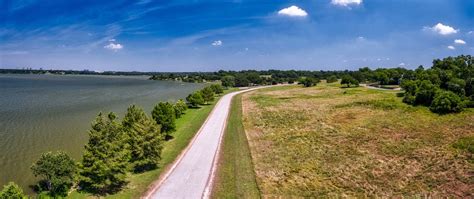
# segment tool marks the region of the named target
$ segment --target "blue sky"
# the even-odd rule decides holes
[[[48,0],[0,0],[0,68],[42,67],[49,69],[65,69],[163,71],[202,71],[256,69],[285,69],[330,70],[355,69],[366,66],[373,68],[382,67],[403,67],[414,68],[421,64],[430,67],[432,59],[463,54],[474,54],[474,1],[470,0],[306,0],[302,1],[264,0],[174,0],[117,0],[113,1],[79,0],[56,1]]]

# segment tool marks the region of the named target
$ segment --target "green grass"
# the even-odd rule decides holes
[[[228,122],[221,147],[221,150],[215,184],[213,189],[212,198],[260,198],[260,193],[256,181],[252,160],[248,143],[242,122],[242,108],[241,95],[239,95],[234,97],[232,104]]]
[[[121,191],[115,194],[106,196],[105,198],[139,198],[149,188],[150,184],[157,180],[166,167],[171,164],[188,144],[195,134],[200,128],[215,105],[218,99],[216,99],[212,104],[204,106],[198,109],[188,109],[182,117],[176,121],[177,131],[173,133],[173,139],[166,142],[162,152],[162,158],[159,163],[160,167],[157,169],[139,174],[131,174],[128,179],[129,181],[128,185]],[[67,198],[84,198],[95,197],[89,193],[73,192]],[[225,90],[225,94],[235,91],[237,89]]]

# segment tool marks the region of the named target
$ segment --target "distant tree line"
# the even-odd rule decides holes
[[[76,162],[68,155],[62,151],[44,153],[31,167],[33,174],[40,179],[34,190],[41,194],[53,197],[65,197],[73,186],[79,190],[98,195],[103,195],[115,193],[123,188],[127,183],[127,174],[132,173],[140,173],[155,169],[159,166],[164,142],[172,139],[172,135],[176,130],[176,120],[182,117],[186,112],[188,108],[195,108],[213,102],[216,96],[224,92],[224,88],[219,84],[213,84],[189,95],[185,101],[181,99],[175,103],[165,102],[160,102],[156,104],[151,112],[151,116],[147,115],[143,109],[135,105],[129,106],[123,119],[119,120],[115,113],[99,113],[91,125],[89,132],[89,140],[85,146],[81,162]],[[0,193],[0,199],[7,198],[25,198],[22,189],[11,181]]]

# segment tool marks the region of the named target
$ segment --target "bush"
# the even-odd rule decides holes
[[[415,95],[415,104],[419,104],[429,106],[432,102],[435,96],[435,95],[438,90],[437,86],[433,85],[430,81],[426,80],[422,80],[424,81],[419,82],[418,89]]]
[[[23,194],[23,190],[16,184],[12,182],[9,182],[8,184],[4,186],[3,190],[0,191],[0,199],[17,199],[28,198]]]
[[[333,76],[328,77],[326,81],[328,82],[326,83],[330,83],[337,82],[338,81],[337,77],[335,75],[331,75]]]
[[[346,87],[351,87],[351,85],[358,86],[359,84],[359,83],[356,79],[349,75],[346,75],[342,77],[341,84],[345,84],[348,86]]]
[[[309,87],[316,86],[318,82],[319,84],[320,80],[310,77],[306,77],[307,78],[303,78],[301,81],[300,79],[300,84],[303,84],[304,87]]]
[[[405,93],[403,100],[403,102],[409,104],[413,105],[415,104],[415,100],[416,100],[415,96],[409,93]]]
[[[464,108],[464,105],[460,97],[458,96],[454,93],[450,91],[441,91],[436,94],[436,95],[433,100],[430,107],[430,110],[436,113],[444,114],[448,113],[459,112]]]

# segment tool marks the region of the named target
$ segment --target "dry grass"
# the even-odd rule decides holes
[[[243,95],[244,125],[248,136],[259,187],[264,197],[313,197],[318,196],[367,197],[436,196],[473,197],[474,189],[474,163],[471,152],[455,149],[452,144],[460,139],[474,136],[474,113],[472,109],[459,114],[441,116],[431,113],[426,107],[413,107],[403,104],[394,91],[369,90],[365,88],[340,89],[336,84],[322,84],[312,88],[301,88],[297,86],[279,87],[256,91]]]

